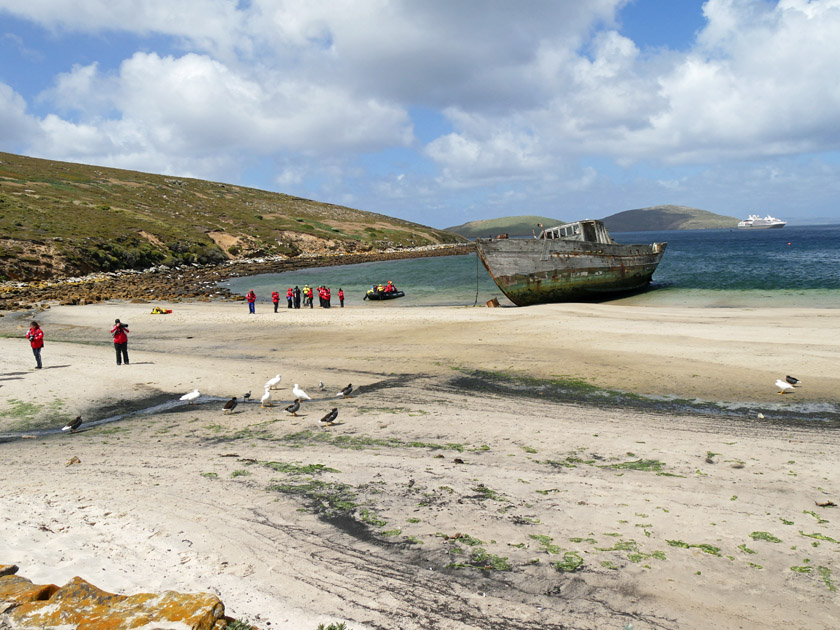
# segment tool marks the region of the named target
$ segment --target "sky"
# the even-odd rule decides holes
[[[687,205],[729,216],[769,213],[795,224],[840,222],[840,0],[289,0],[0,0],[0,152],[233,183],[386,214],[439,228],[500,216],[539,215],[566,220],[603,217],[621,211],[663,204]]]

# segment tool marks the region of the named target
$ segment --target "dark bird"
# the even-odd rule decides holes
[[[67,424],[62,428],[62,431],[67,431],[74,432],[80,427],[82,423],[82,418],[80,414],[73,420]]]
[[[291,414],[293,416],[297,416],[296,412],[300,409],[301,401],[298,397],[293,403],[284,408],[284,411]]]
[[[228,413],[232,413],[237,405],[237,398],[233,396],[233,398],[224,404],[223,409],[223,413],[227,414]]]
[[[794,386],[794,387],[799,386],[800,380],[792,376],[789,375],[785,377],[786,382]]]
[[[339,397],[349,397],[353,390],[353,388],[352,384],[349,384],[344,388],[335,396]]]
[[[338,414],[338,408],[333,408],[330,412],[320,419],[320,423],[324,426],[332,426],[336,419]]]
[[[243,395],[243,401],[247,402],[250,399],[252,392],[250,389],[246,394]]]

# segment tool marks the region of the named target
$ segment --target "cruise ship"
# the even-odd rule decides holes
[[[745,220],[739,222],[737,227],[743,229],[760,229],[781,228],[786,225],[786,221],[775,218],[769,215],[769,214],[762,218],[758,215],[752,214]]]

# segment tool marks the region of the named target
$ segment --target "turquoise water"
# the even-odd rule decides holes
[[[650,291],[617,299],[613,303],[646,306],[673,305],[707,307],[797,307],[840,308],[840,225],[787,227],[776,230],[705,230],[623,233],[612,234],[619,243],[644,243],[668,241],[668,249],[654,276]],[[338,287],[344,287],[347,305],[375,308],[393,308],[430,305],[465,306],[484,303],[494,297],[509,305],[475,255],[466,255],[377,262],[346,266],[317,268],[279,274],[267,274],[233,279],[221,284],[242,295],[253,287],[261,302],[270,302],[270,291],[279,290],[284,304],[286,287],[323,284],[331,288],[335,306]],[[371,303],[361,300],[372,283],[384,283],[389,280],[406,292],[406,297],[386,302]]]

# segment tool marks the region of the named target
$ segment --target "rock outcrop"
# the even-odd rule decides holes
[[[0,628],[9,630],[60,627],[81,630],[107,630],[141,628],[164,628],[190,630],[220,630],[226,627],[229,620],[224,614],[224,606],[217,596],[208,593],[186,594],[170,591],[159,593],[145,593],[127,596],[109,593],[98,588],[79,577],[75,577],[63,586],[34,584],[28,579],[15,575],[18,567],[14,565],[0,565]]]

